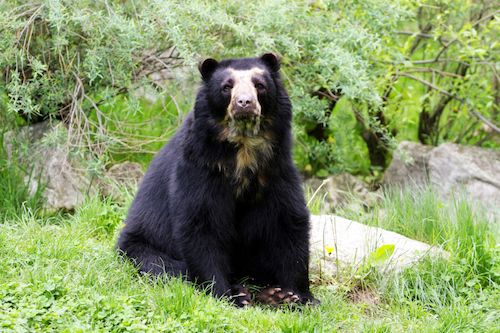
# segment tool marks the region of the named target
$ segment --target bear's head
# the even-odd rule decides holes
[[[219,62],[210,58],[201,62],[199,68],[203,81],[203,87],[212,115],[222,126],[230,131],[230,136],[254,136],[258,134],[260,129],[262,120],[266,121],[272,118],[277,109],[280,85],[279,73],[280,65],[278,57],[271,53],[266,53],[260,57],[252,58],[228,59]]]

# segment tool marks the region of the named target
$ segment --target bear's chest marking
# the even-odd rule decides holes
[[[264,137],[254,137],[250,138],[244,138],[239,142],[235,162],[235,174],[236,178],[241,178],[247,170],[256,173],[261,165],[266,162],[272,156],[272,146]]]
[[[266,164],[271,157],[273,152],[271,143],[262,137],[253,137],[251,138],[244,138],[239,144],[235,159],[235,166],[233,176],[236,182],[236,195],[240,197],[249,186],[252,179],[256,176],[260,186],[266,185],[260,180],[264,179],[259,170],[265,164]]]
[[[219,170],[222,170],[226,176],[232,178],[235,189],[236,196],[239,197],[247,190],[253,181],[256,181],[258,186],[264,187],[266,183],[262,170],[267,165],[273,154],[273,148],[274,136],[271,131],[262,130],[256,135],[248,135],[241,133],[231,126],[225,121],[222,129],[218,136],[219,142],[229,142],[233,144],[235,148],[235,154],[231,164],[223,166],[219,164]]]

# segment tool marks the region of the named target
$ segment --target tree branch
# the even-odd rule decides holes
[[[416,67],[412,68],[409,68],[405,71],[408,73],[409,72],[432,73],[445,77],[445,76],[457,78],[463,78],[463,76],[459,74],[442,71],[438,69],[434,68],[422,67]]]
[[[404,35],[415,36],[423,38],[434,38],[434,36],[433,34],[429,34],[420,32],[400,31],[395,31],[396,34]]]

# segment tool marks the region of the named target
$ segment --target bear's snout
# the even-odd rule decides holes
[[[236,120],[241,119],[254,118],[260,115],[260,111],[257,106],[257,102],[253,96],[249,95],[239,95],[235,100],[235,105],[231,108],[230,112],[232,112],[232,118]]]
[[[256,116],[260,116],[260,108],[257,101],[256,97],[251,94],[242,93],[244,94],[235,95],[232,101],[232,105],[228,110],[231,114],[230,116],[235,120],[251,118],[255,118]]]
[[[249,108],[253,105],[255,105],[255,99],[250,95],[241,95],[237,97],[236,102],[237,106],[240,108]]]

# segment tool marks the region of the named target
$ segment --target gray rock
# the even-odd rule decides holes
[[[348,206],[354,210],[363,209],[361,206],[368,207],[374,206],[378,201],[380,197],[378,193],[370,191],[367,184],[353,175],[346,173],[331,176],[325,179],[313,178],[305,179],[304,186],[310,197],[314,196],[313,200],[320,200],[321,204],[320,211],[324,213],[330,213],[334,212],[340,208],[344,208]]]
[[[72,210],[83,203],[87,195],[95,195],[95,189],[91,186],[91,182],[83,168],[77,168],[77,163],[75,158],[71,158],[68,152],[62,146],[43,150],[43,154],[46,158],[33,160],[35,173],[40,172],[41,176],[41,182],[44,186],[44,190],[43,194],[46,199],[46,209],[59,209]],[[36,189],[32,188],[32,191]]]
[[[324,279],[333,275],[340,267],[346,266],[354,269],[367,262],[368,256],[382,245],[394,245],[394,252],[379,268],[383,270],[399,270],[413,264],[427,255],[447,257],[449,254],[438,247],[434,247],[419,241],[413,240],[397,233],[374,227],[369,226],[334,215],[311,215],[311,234],[310,238],[311,258],[310,265],[313,273],[321,273]],[[333,250],[329,255],[329,250]]]
[[[489,207],[493,207],[500,208],[500,151],[472,146],[463,146],[449,143],[445,143],[435,148],[430,151],[428,164],[430,181],[438,191],[446,196],[454,195],[464,192],[471,198],[480,202]]]
[[[402,185],[425,184],[428,182],[428,155],[432,148],[431,146],[422,145],[418,143],[403,141],[399,145],[393,155],[393,159],[390,165],[384,175],[384,183],[388,185]]]
[[[39,123],[29,126],[25,126],[18,129],[18,131],[10,131],[5,133],[3,142],[4,144],[4,148],[7,153],[9,160],[15,157],[16,158],[21,159],[24,157],[29,156],[28,151],[28,144],[40,141],[44,136],[48,132],[58,123],[53,123],[49,121],[44,122]]]
[[[500,151],[472,146],[464,146],[450,143],[446,143],[436,147],[424,146],[417,143],[401,142],[394,155],[393,161],[383,177],[386,185],[403,187],[410,184],[421,185],[429,183],[443,197],[450,197],[458,194],[465,193],[473,200],[485,205],[493,210],[498,210],[500,206]]]
[[[137,163],[125,162],[114,165],[106,172],[104,168],[91,171],[89,167],[90,158],[86,156],[85,149],[79,149],[78,153],[71,151],[68,145],[67,130],[62,123],[55,121],[47,121],[8,132],[4,136],[4,145],[10,160],[16,159],[26,167],[25,181],[32,195],[41,189],[45,202],[45,208],[51,210],[72,210],[83,203],[87,196],[94,196],[100,193],[111,198],[116,201],[124,201],[127,197],[124,193],[134,191],[143,175],[142,167]]]
[[[45,208],[51,210],[59,209],[72,210],[83,202],[86,195],[95,195],[96,191],[92,185],[92,178],[87,171],[85,158],[71,153],[66,143],[67,132],[62,123],[47,121],[6,133],[4,137],[5,147],[10,159],[16,159],[22,164],[26,166],[26,173],[25,180],[32,194],[39,190],[43,190],[42,194],[45,199]]]

